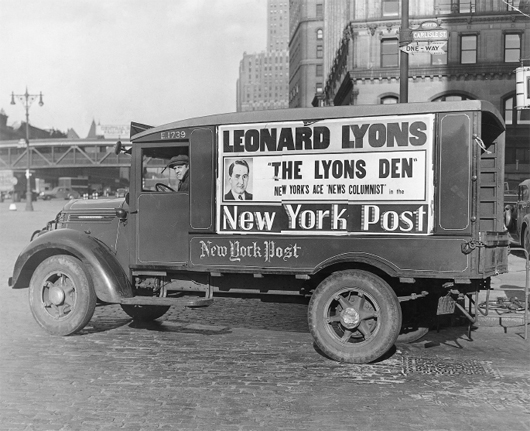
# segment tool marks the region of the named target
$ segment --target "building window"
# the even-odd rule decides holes
[[[435,11],[439,14],[449,14],[468,13],[472,13],[476,11],[475,6],[476,0],[438,0],[435,7]]]
[[[449,14],[452,12],[451,3],[450,1],[446,0],[437,0],[435,8],[435,13],[440,14]]]
[[[396,104],[399,102],[399,98],[396,96],[385,96],[380,98],[380,104]]]
[[[398,62],[399,56],[398,43],[398,39],[385,39],[381,41],[381,67],[396,67],[400,64]]]
[[[382,4],[382,8],[383,16],[398,16],[399,14],[399,0],[383,0]]]
[[[515,99],[514,97],[510,97],[504,100],[504,114],[505,124],[508,125],[512,125],[514,122],[514,103]]]
[[[503,113],[506,125],[510,127],[516,127],[523,124],[527,125],[530,124],[530,110],[526,109],[515,109],[515,96],[509,96],[503,100]],[[506,146],[505,153],[505,160],[507,164],[512,164],[521,163],[526,164],[530,162],[530,149],[527,142],[528,141],[516,139]]]
[[[323,76],[323,65],[316,65],[316,76],[319,77]]]
[[[513,34],[504,34],[504,62],[519,62],[521,54],[521,35],[512,33]]]
[[[530,11],[530,3],[526,0],[503,0],[506,5],[506,10],[508,11],[515,12],[519,12],[519,10],[523,13],[529,13]]]
[[[473,64],[477,63],[477,35],[462,35],[461,38],[461,64]]]
[[[316,35],[317,40],[322,40],[323,38],[323,29],[318,29]]]
[[[316,57],[319,58],[323,58],[323,46],[319,45],[318,47],[317,45],[316,52]]]
[[[455,1],[452,3],[457,3],[458,8],[458,12],[456,13],[472,13],[476,11],[475,4],[475,0],[458,0],[460,1]]]
[[[504,100],[503,108],[504,112],[503,113],[506,125],[530,124],[530,109],[515,109],[515,103],[516,101],[514,96],[510,96]]]
[[[319,3],[320,4],[316,4],[316,18],[319,19],[323,19],[323,4]]]

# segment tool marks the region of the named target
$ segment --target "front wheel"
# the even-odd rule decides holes
[[[81,261],[69,255],[56,255],[46,259],[36,269],[30,281],[29,294],[30,308],[35,319],[46,331],[53,335],[70,335],[84,328],[94,314],[97,298],[88,276]]]
[[[369,363],[379,358],[389,351],[396,341],[401,328],[401,309],[396,295],[387,283],[377,276],[368,272],[359,270],[347,270],[332,274],[321,283],[312,295],[308,311],[309,326],[315,342],[322,352],[332,359],[343,362],[354,363]]]

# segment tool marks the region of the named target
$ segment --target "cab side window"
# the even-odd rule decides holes
[[[142,156],[142,170],[141,187],[142,191],[161,192],[169,192],[188,191],[183,189],[183,183],[190,175],[184,175],[189,168],[188,151],[188,147],[163,147],[161,148],[144,148]]]

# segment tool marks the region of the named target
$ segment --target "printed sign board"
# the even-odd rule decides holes
[[[443,49],[446,45],[448,41],[438,41],[434,42],[412,42],[399,48],[400,50],[408,54],[423,53],[429,53],[433,55],[443,55],[447,52]]]
[[[12,191],[14,186],[18,183],[18,179],[14,176],[13,171],[0,171],[0,192],[5,192]]]
[[[116,139],[125,138],[129,137],[130,133],[130,125],[104,125],[98,124],[96,127],[96,133],[98,136],[102,136],[106,139]]]
[[[414,41],[436,41],[447,40],[449,36],[448,30],[439,28],[440,29],[426,30],[412,30],[411,34]]]
[[[434,114],[323,120],[308,124],[301,121],[264,124],[227,125],[219,127],[220,153],[218,171],[217,232],[221,234],[254,234],[258,233],[308,235],[330,235],[379,234],[430,234],[432,227],[431,203],[433,198],[433,135]]]

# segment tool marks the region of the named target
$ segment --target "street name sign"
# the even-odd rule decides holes
[[[420,29],[422,30],[411,30],[413,41],[439,41],[448,39],[448,30],[439,28],[439,29],[426,30]]]

